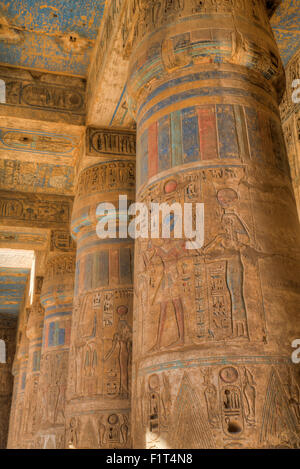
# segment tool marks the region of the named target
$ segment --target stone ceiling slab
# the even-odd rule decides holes
[[[0,246],[4,248],[28,250],[45,250],[49,247],[50,231],[48,230],[43,230],[39,228],[14,227],[6,226],[0,226]]]
[[[45,73],[41,73],[9,67],[0,66],[0,79],[5,85],[5,99],[1,101],[0,108],[0,115],[53,122],[59,122],[76,125],[85,125],[85,88],[86,84],[84,79],[51,74]]]
[[[0,5],[0,22],[6,28],[2,28],[2,41],[0,36],[0,62],[4,64],[54,72],[85,76],[96,36],[102,19],[105,1],[91,0],[49,0],[45,1],[39,0],[1,0]]]
[[[7,226],[14,226],[57,229],[69,230],[70,219],[73,202],[73,197],[62,196],[49,194],[36,194],[21,192],[14,192],[1,190],[0,193],[0,225]]]
[[[271,24],[273,28],[275,35],[284,64],[286,66],[288,62],[298,50],[300,47],[300,7],[299,0],[283,0],[277,9],[271,20]]]
[[[15,316],[19,313],[25,297],[26,289],[29,279],[29,275],[34,264],[34,251],[7,249],[0,249],[0,313],[7,313]]]

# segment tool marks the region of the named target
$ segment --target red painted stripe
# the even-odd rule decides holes
[[[158,140],[157,123],[154,123],[149,127],[148,132],[148,176],[149,178],[157,174],[158,172]]]
[[[216,129],[216,118],[215,107],[213,106],[197,107],[199,128],[200,146],[200,152],[202,160],[209,160],[218,158],[217,132]]]

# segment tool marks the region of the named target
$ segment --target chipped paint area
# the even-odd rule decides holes
[[[300,31],[299,27],[300,21],[300,11],[299,0],[283,0],[272,18],[271,22],[279,48],[284,64],[286,65],[300,47]]]
[[[80,76],[85,76],[97,34],[103,15],[105,1],[91,0],[50,0],[46,2],[41,0],[0,0],[0,23],[5,25],[5,34],[0,35],[0,63],[56,72],[62,72]],[[11,37],[8,36],[9,28],[11,32]]]
[[[5,64],[80,76],[86,76],[87,70],[97,34],[103,15],[105,1],[91,0],[46,0],[0,0],[0,22],[2,26],[0,37],[0,63]],[[299,0],[283,0],[272,19],[272,25],[285,65],[300,47],[300,38],[299,27],[300,15]]]

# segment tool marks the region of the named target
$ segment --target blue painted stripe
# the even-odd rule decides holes
[[[113,122],[120,105],[123,99],[126,89],[127,85],[124,86],[126,87],[124,87],[118,102],[114,112],[111,120],[109,125],[111,126]]]
[[[172,153],[172,167],[181,165],[183,161],[182,150],[182,136],[181,115],[181,111],[176,111],[171,114],[171,131]]]
[[[270,93],[269,92],[268,88],[263,85],[256,82],[252,82],[248,75],[241,72],[231,72],[209,71],[197,73],[185,75],[185,76],[170,80],[156,88],[153,92],[149,94],[139,109],[137,117],[139,117],[144,107],[152,100],[163,92],[168,90],[172,90],[180,85],[184,85],[206,80],[220,80],[218,79],[238,80],[244,82],[248,85],[250,83],[256,86],[261,87],[266,93]]]
[[[199,160],[200,158],[199,133],[198,116],[194,107],[190,108],[182,109],[182,130],[183,152],[183,160],[184,164],[193,162]]]
[[[219,151],[220,158],[239,158],[239,148],[237,136],[236,125],[234,113],[233,106],[229,105],[216,105],[218,133]]]
[[[171,167],[171,152],[170,129],[170,117],[168,114],[158,121],[158,172],[162,171]]]
[[[234,88],[225,88],[205,87],[200,88],[192,89],[176,94],[176,90],[173,90],[175,94],[161,101],[148,110],[138,124],[140,129],[154,114],[159,112],[166,108],[170,107],[177,103],[193,98],[209,97],[220,96],[232,96],[246,98],[252,98],[257,101],[261,106],[262,102],[262,97],[253,92],[249,90],[246,90]],[[270,103],[268,103],[268,108],[274,112],[274,114],[278,112],[275,107]]]

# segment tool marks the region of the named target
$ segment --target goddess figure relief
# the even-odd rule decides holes
[[[238,197],[236,192],[232,189],[223,189],[218,192],[217,197],[218,203],[223,209],[223,213],[221,221],[223,229],[222,233],[219,233],[215,238],[201,249],[206,261],[211,259],[226,258],[226,281],[228,289],[230,293],[231,300],[232,330],[233,337],[244,337],[249,338],[246,304],[244,298],[244,292],[245,272],[241,254],[244,248],[250,245],[251,241],[249,231],[245,224],[242,220],[231,208],[234,202]]]
[[[132,332],[131,328],[125,319],[120,318],[118,323],[116,332],[113,337],[112,342],[111,348],[108,352],[104,358],[104,362],[108,360],[114,355],[116,355],[118,363],[120,375],[119,390],[119,395],[123,396],[127,398],[129,394],[129,366],[131,359],[131,354]]]

